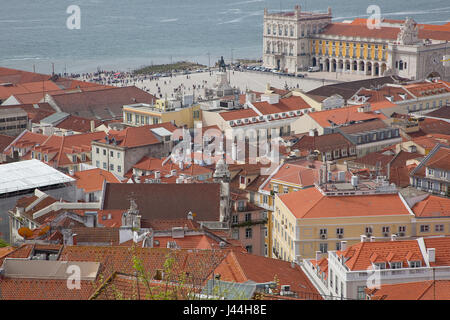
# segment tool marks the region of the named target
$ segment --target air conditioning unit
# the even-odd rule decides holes
[[[341,239],[343,238],[343,235],[342,234],[338,234],[338,238]]]

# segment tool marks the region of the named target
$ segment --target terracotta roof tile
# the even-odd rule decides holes
[[[424,238],[425,245],[427,249],[430,248],[435,248],[435,262],[430,262],[430,266],[450,266],[450,236],[444,237],[434,237]]]
[[[122,181],[117,177],[113,174],[105,170],[98,168],[93,169],[75,172],[73,176],[76,180],[76,185],[78,189],[83,189],[85,193],[88,193],[102,190],[104,181],[108,183],[121,183]]]
[[[346,257],[345,265],[349,268],[350,271],[366,270],[374,263],[385,262],[387,270],[390,267],[388,262],[403,262],[403,267],[407,267],[408,261],[421,261],[423,267],[425,263],[417,240],[403,240],[401,241],[391,241],[369,242],[361,242],[351,246],[344,251],[337,251],[337,255]]]
[[[433,217],[450,216],[450,198],[437,196],[433,195],[428,195],[425,199],[415,204],[412,208],[412,210],[417,217]]]
[[[366,289],[366,293],[369,295],[371,300],[450,300],[450,280],[430,280],[426,281],[391,284],[382,284],[380,288],[372,289]]]
[[[128,197],[133,196],[136,200],[141,217],[148,220],[155,219],[167,219],[186,218],[189,211],[196,214],[195,220],[200,221],[219,221],[220,185],[215,183],[202,183],[198,184],[106,184],[103,210],[118,209],[128,209],[130,205]]]
[[[353,196],[324,196],[317,188],[313,187],[281,195],[278,195],[280,201],[284,203],[287,207],[297,219],[335,217],[355,217],[363,215],[365,216],[400,215],[409,215],[409,212],[401,200],[398,194],[384,194]]]

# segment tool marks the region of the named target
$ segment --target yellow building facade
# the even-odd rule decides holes
[[[273,257],[288,261],[307,259],[314,259],[317,252],[325,253],[329,251],[340,250],[341,241],[346,241],[349,246],[360,242],[362,237],[366,237],[366,241],[390,240],[394,237],[399,240],[403,239],[450,234],[450,217],[445,216],[430,218],[422,217],[418,219],[400,194],[389,194],[357,195],[343,199],[338,196],[326,196],[318,194],[318,186],[296,192],[288,195],[275,195],[272,223],[272,237]],[[359,202],[359,207],[354,205]]]
[[[156,101],[154,105],[143,104],[127,105],[123,107],[123,122],[128,125],[137,126],[167,122],[171,122],[180,127],[194,128],[194,122],[202,120],[202,111],[200,105],[193,105],[185,107],[181,107],[177,108],[169,106],[169,101],[161,99]]]
[[[313,66],[320,66],[322,71],[337,72],[352,72],[375,76],[382,76],[387,69],[388,57],[388,49],[387,42],[344,41],[331,39],[310,39],[310,51]]]

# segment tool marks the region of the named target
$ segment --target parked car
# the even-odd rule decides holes
[[[318,66],[312,66],[314,67],[309,67],[308,70],[308,72],[316,72],[320,71],[320,67]]]

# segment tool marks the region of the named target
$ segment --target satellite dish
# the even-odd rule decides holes
[[[33,233],[29,228],[25,227],[21,227],[18,231],[18,234],[24,238],[25,238],[25,239],[30,237],[34,234]]]

